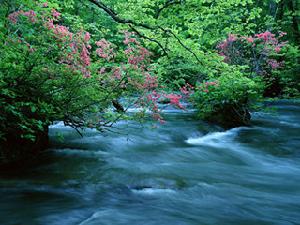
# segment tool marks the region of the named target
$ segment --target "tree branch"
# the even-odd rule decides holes
[[[154,28],[151,26],[147,24],[137,22],[132,20],[120,18],[117,13],[112,10],[112,9],[108,7],[104,4],[99,1],[95,0],[87,0],[92,3],[106,12],[115,22],[125,24],[131,24],[135,26],[143,27],[144,28],[153,30]]]
[[[154,42],[161,48],[164,53],[164,55],[168,56],[167,49],[165,49],[159,41],[153,38],[148,37],[139,32],[138,30],[131,25],[128,26],[140,37],[148,40],[152,42]]]
[[[202,62],[198,57],[195,52],[194,52],[181,41],[180,38],[169,29],[166,29],[162,27],[159,27],[163,32],[171,34],[177,41],[180,45],[193,55],[197,61],[201,64],[202,64]]]
[[[158,19],[162,11],[167,8],[173,5],[178,4],[180,4],[184,1],[180,0],[176,0],[178,1],[172,0],[167,0],[165,4],[160,8],[159,7],[154,17],[156,19]]]
[[[158,30],[158,29],[162,31],[166,34],[173,36],[182,47],[192,54],[199,63],[202,64],[201,60],[198,57],[195,52],[194,52],[181,41],[180,38],[169,29],[166,29],[162,27],[158,26],[152,26],[148,24],[138,22],[128,19],[124,19],[118,16],[118,14],[101,2],[97,0],[87,0],[92,3],[106,12],[115,22],[128,25],[132,28],[134,27],[132,26],[141,27],[150,30]],[[152,41],[157,43],[163,50],[165,52],[166,52],[162,45],[156,40],[145,36],[139,32],[136,34],[141,35],[141,37]],[[136,28],[135,31],[137,31]]]

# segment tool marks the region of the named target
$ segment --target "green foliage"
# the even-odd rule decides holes
[[[215,73],[219,66],[219,61],[214,54],[214,49],[217,43],[224,39],[228,34],[233,33],[242,36],[247,36],[268,30],[287,31],[290,39],[294,32],[292,30],[297,9],[297,4],[292,0],[286,1],[280,0],[276,1],[270,0],[266,1],[244,0],[219,1],[197,0],[183,1],[147,0],[139,1],[133,0],[127,1],[123,0],[119,1],[106,0],[101,2],[116,12],[119,17],[147,25],[153,28],[149,29],[142,26],[128,26],[128,24],[118,23],[114,22],[112,18],[101,9],[86,1],[74,1],[73,10],[67,10],[70,15],[78,14],[86,26],[91,26],[88,30],[97,34],[101,33],[112,42],[119,45],[120,41],[120,36],[118,30],[130,30],[137,31],[142,35],[145,46],[154,53],[153,58],[157,61],[155,69],[161,81],[176,89],[181,86],[186,82],[193,84],[204,79],[210,74]],[[289,18],[284,15],[291,15]]]
[[[70,52],[69,43],[54,37],[52,31],[42,22],[37,17],[44,16],[52,12],[47,9],[36,7],[35,11],[37,14],[35,22],[30,21],[29,17],[21,15],[18,16],[18,22],[14,23],[3,21],[7,26],[2,33],[2,38],[0,44],[0,53],[1,57],[0,66],[0,102],[1,106],[0,123],[0,140],[5,141],[9,136],[13,135],[22,139],[28,139],[34,142],[38,133],[43,130],[53,121],[57,120],[62,121],[74,127],[83,127],[92,124],[101,130],[102,123],[109,123],[109,119],[105,115],[105,109],[111,107],[111,101],[117,98],[122,92],[115,90],[119,87],[112,85],[103,87],[102,83],[108,75],[103,75],[99,77],[96,66],[90,68],[95,75],[88,78],[84,77],[81,71],[81,65],[78,64],[78,69],[74,70],[66,63],[61,62]],[[102,113],[95,122],[89,115],[95,113]],[[79,63],[79,55],[74,54],[74,63]],[[24,12],[28,8],[23,7]]]
[[[244,75],[240,72],[238,67],[234,68],[229,67],[227,71],[223,71],[221,75],[216,77],[212,77],[208,80],[198,84],[196,88],[195,92],[193,96],[193,100],[198,110],[199,117],[205,119],[214,120],[213,116],[216,114],[226,114],[234,112],[240,112],[241,110],[246,113],[250,110],[251,104],[259,100],[261,97],[263,84],[260,78],[251,79]],[[241,113],[241,120],[246,120]]]
[[[23,139],[34,141],[38,133],[44,130],[52,121],[59,120],[76,128],[85,127],[94,127],[101,130],[103,125],[108,125],[122,118],[129,119],[123,113],[112,111],[112,102],[121,97],[140,96],[140,99],[156,99],[160,97],[149,94],[155,88],[145,88],[146,82],[153,86],[158,85],[151,75],[156,74],[161,84],[169,91],[185,87],[187,82],[196,88],[192,99],[198,110],[201,118],[212,118],[225,112],[232,116],[236,112],[245,120],[252,103],[259,99],[263,89],[269,88],[273,81],[279,81],[283,96],[295,97],[299,96],[300,83],[299,70],[299,4],[294,0],[269,0],[265,1],[251,0],[222,0],[218,1],[206,0],[142,0],[108,0],[98,1],[107,8],[100,7],[87,0],[37,0],[2,0],[0,10],[0,124],[0,140],[4,141],[12,134]],[[242,56],[233,51],[234,62],[228,66],[217,53],[216,46],[230,34],[235,34],[239,37],[248,37],[267,31],[274,33],[287,32],[286,41],[290,42],[278,53],[270,53],[267,46],[265,51],[259,51],[260,43],[254,48],[248,48],[246,53]],[[270,57],[284,63],[284,67],[268,74],[267,80],[252,74],[255,62],[261,63],[261,68],[271,67],[267,62],[266,51]],[[54,35],[44,19],[55,13],[54,8],[62,13],[51,25],[63,29],[68,28],[74,38],[58,39],[60,30]],[[100,57],[98,53],[90,51],[85,56],[83,50],[99,48],[95,42],[103,39],[109,40],[109,50],[113,51],[111,59]],[[22,13],[18,16],[18,23],[10,22],[7,18],[11,14],[21,11],[33,10],[37,14],[38,22],[30,22],[31,17]],[[137,51],[144,52],[142,63],[136,66],[128,62],[133,59],[137,60]],[[132,42],[125,45],[123,35],[126,30],[134,33]],[[86,30],[93,37],[85,43],[82,39]],[[173,101],[180,105],[179,100],[182,97],[173,95]],[[144,116],[143,111],[133,117],[142,120]],[[80,48],[78,52],[73,53],[74,41]],[[148,102],[157,114],[156,105]],[[133,51],[129,53],[124,52],[132,47]],[[246,50],[239,44],[238,50]],[[152,54],[145,53],[146,47]],[[248,47],[254,46],[248,41]],[[111,79],[116,75],[119,79]]]
[[[274,75],[279,77],[280,79],[281,85],[283,88],[282,96],[285,98],[289,97],[293,97],[295,98],[300,97],[300,51],[298,46],[293,46],[295,45],[287,44],[283,49],[280,57],[284,58],[284,66],[282,70],[279,71]]]

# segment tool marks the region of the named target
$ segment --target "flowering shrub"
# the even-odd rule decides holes
[[[280,87],[278,87],[280,78],[276,76],[277,71],[284,69],[285,63],[284,58],[285,58],[282,54],[282,50],[288,43],[280,40],[287,34],[283,32],[280,32],[276,35],[268,31],[265,32],[256,34],[252,36],[240,36],[229,34],[227,39],[218,44],[217,48],[220,55],[224,57],[224,62],[233,65],[240,65],[245,66],[248,68],[244,71],[249,74],[250,77],[259,76],[263,77],[266,83],[265,94],[267,96],[276,94],[277,96],[280,91]]]
[[[238,36],[231,34],[229,34],[228,38],[220,43],[219,43],[217,47],[221,56],[224,56],[224,62],[235,65],[246,65],[250,68],[250,73],[254,73],[257,75],[261,75],[265,76],[267,74],[272,73],[272,71],[280,68],[284,66],[284,61],[276,59],[276,54],[281,52],[282,48],[288,43],[286,42],[281,42],[279,39],[285,36],[287,33],[280,32],[278,36],[268,31],[262,33],[256,34],[253,36]]]
[[[7,143],[27,143],[22,146],[31,145],[39,140],[40,133],[47,133],[47,127],[52,121],[59,120],[76,129],[84,127],[96,128],[100,130],[109,127],[119,119],[124,118],[120,112],[124,109],[116,103],[117,98],[138,95],[138,99],[130,104],[150,108],[153,113],[153,118],[163,123],[158,107],[157,102],[161,96],[157,90],[159,86],[157,77],[153,75],[150,65],[150,52],[142,46],[133,33],[125,32],[124,47],[116,50],[113,44],[104,39],[95,41],[90,33],[83,30],[75,31],[71,28],[64,25],[61,19],[63,15],[55,9],[51,9],[47,4],[43,4],[34,10],[24,8],[10,14],[7,19],[8,23],[6,35],[0,44],[1,66],[0,81],[0,102],[1,106],[0,123],[0,147],[5,146],[5,149],[11,149],[11,153],[0,150],[0,158],[12,157],[16,158],[26,150],[30,150],[6,147]],[[170,95],[171,103],[180,107],[179,96]],[[117,105],[119,112],[111,113],[111,108]]]
[[[110,62],[107,66],[100,69],[99,73],[109,75],[114,79],[120,82],[122,88],[118,91],[123,93],[124,97],[124,90],[130,94],[138,95],[138,99],[130,104],[144,109],[147,108],[153,113],[151,117],[161,123],[165,123],[161,115],[158,106],[158,102],[162,99],[160,98],[168,99],[170,104],[178,108],[184,109],[180,103],[181,95],[173,94],[167,94],[163,89],[159,88],[159,84],[157,76],[153,75],[152,67],[150,66],[151,58],[151,53],[145,48],[141,44],[132,32],[125,31],[123,43],[125,45],[125,49],[117,53],[114,49],[113,44],[108,41],[103,39],[96,42],[97,47],[96,51],[97,55],[105,61]],[[121,57],[123,61],[118,60]]]

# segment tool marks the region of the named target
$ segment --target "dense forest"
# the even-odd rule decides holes
[[[300,0],[0,0],[0,225],[221,225],[298,225],[300,220],[300,86]]]
[[[124,1],[70,0],[62,1],[2,0],[0,12],[1,47],[0,100],[1,104],[0,119],[1,160],[13,160],[27,154],[28,148],[35,152],[46,147],[48,126],[55,121],[61,121],[77,130],[86,127],[104,131],[111,128],[118,120],[137,120],[152,119],[160,123],[165,122],[157,103],[171,104],[185,111],[182,101],[189,101],[197,110],[198,118],[229,128],[252,124],[250,111],[259,101],[269,98],[298,98],[300,89],[299,50],[300,33],[299,28],[299,2],[294,0],[269,0],[265,1],[243,0],[220,1],[204,0],[136,0]],[[142,109],[133,115],[126,113],[133,105]],[[146,110],[150,110],[151,114],[145,114]]]

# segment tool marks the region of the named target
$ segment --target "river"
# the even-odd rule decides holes
[[[282,100],[271,104],[270,110],[252,113],[253,126],[236,128],[225,131],[218,127],[195,119],[192,111],[165,110],[165,115],[167,122],[163,125],[147,123],[142,126],[132,122],[120,122],[112,132],[100,133],[88,128],[84,133],[84,137],[80,137],[77,132],[59,122],[50,127],[51,149],[43,154],[37,167],[19,173],[0,175],[0,225],[69,225],[73,224],[88,225],[116,225],[120,224],[137,225],[207,225],[211,224],[224,225],[291,225],[300,224],[300,102]]]

